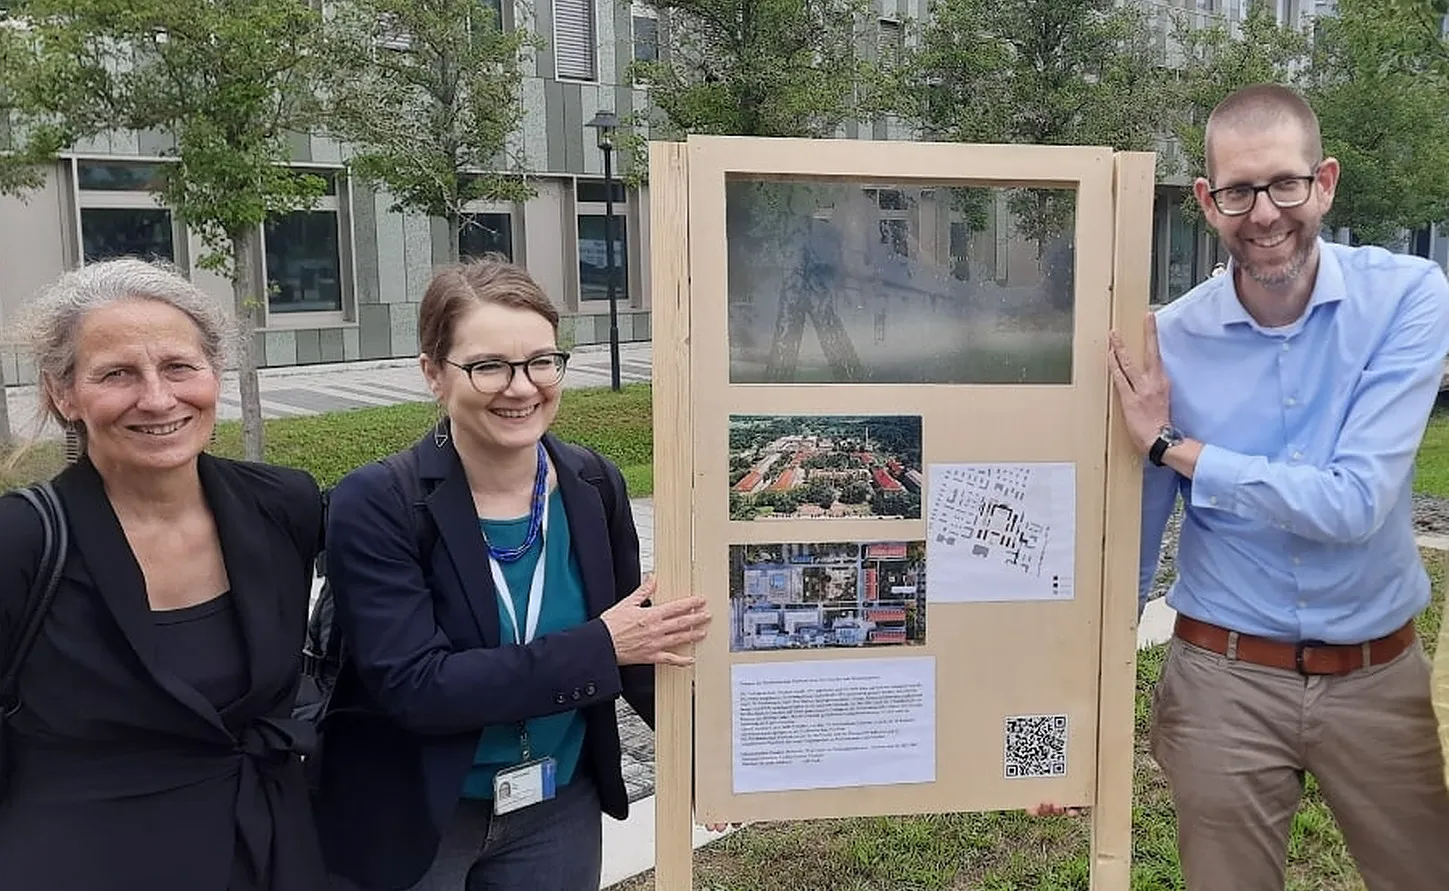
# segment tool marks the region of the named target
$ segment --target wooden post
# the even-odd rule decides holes
[[[693,480],[693,442],[689,350],[690,328],[690,292],[688,239],[689,213],[686,145],[679,143],[651,143],[650,152],[651,227],[654,473],[657,484],[654,493],[655,572],[660,602],[688,595],[693,585],[692,534],[692,486],[681,482]],[[656,676],[655,776],[656,888],[666,891],[689,891],[692,887],[693,777],[692,669],[659,667]]]
[[[1138,549],[1120,543],[1139,540],[1142,462],[1130,445],[1116,395],[1109,397],[1106,536],[1102,606],[1102,642],[1095,806],[1092,813],[1092,891],[1126,891],[1130,888],[1135,711],[1135,673],[1138,583]],[[1139,356],[1142,342],[1142,323],[1148,304],[1155,156],[1151,153],[1118,153],[1115,158],[1114,180],[1115,232],[1113,255],[1112,323]],[[1101,374],[1107,375],[1106,356],[1102,357]]]

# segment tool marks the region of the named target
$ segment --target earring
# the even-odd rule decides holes
[[[447,416],[441,414],[435,425],[433,433],[433,440],[436,448],[441,449],[446,445],[449,439],[449,434],[447,424]]]

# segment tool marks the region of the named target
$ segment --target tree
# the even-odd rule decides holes
[[[1193,29],[1185,17],[1177,17],[1173,38],[1181,48],[1184,59],[1178,70],[1173,89],[1174,104],[1178,111],[1174,131],[1186,160],[1181,171],[1196,176],[1205,171],[1204,136],[1207,119],[1214,107],[1231,93],[1250,84],[1271,82],[1291,85],[1308,61],[1309,44],[1305,35],[1290,26],[1278,24],[1273,2],[1253,0],[1236,35],[1225,22],[1201,29]],[[1196,204],[1189,197],[1187,208],[1196,213]]]
[[[256,461],[262,457],[263,435],[253,333],[265,298],[254,271],[261,225],[273,215],[311,206],[327,186],[320,177],[299,174],[287,167],[289,134],[310,132],[318,121],[315,88],[330,81],[319,45],[323,17],[304,0],[28,0],[14,5],[29,26],[22,39],[12,40],[1,80],[22,123],[22,148],[7,161],[13,182],[16,169],[53,159],[58,150],[115,129],[152,130],[168,134],[174,142],[164,169],[160,200],[201,236],[208,250],[200,263],[231,278],[235,313],[241,332],[238,362],[245,457]]]
[[[1122,150],[1152,150],[1168,119],[1168,101],[1161,66],[1144,11],[1109,0],[936,0],[926,23],[919,29],[918,50],[899,72],[892,94],[896,106],[925,138],[953,141],[1061,145],[1106,145]],[[1074,210],[1074,196],[1053,190],[1014,190],[1010,203],[1023,237],[1040,242],[1060,232]],[[967,214],[984,224],[984,214]]]
[[[1449,219],[1449,88],[1435,73],[1440,60],[1449,57],[1444,39],[1436,31],[1415,27],[1416,15],[1385,0],[1340,0],[1339,15],[1319,22],[1305,91],[1321,122],[1325,152],[1343,163],[1339,190],[1325,223],[1333,228],[1349,228],[1358,243],[1396,243],[1402,230],[1410,230]]]
[[[1333,229],[1348,227],[1359,242],[1393,242],[1401,231],[1449,218],[1449,94],[1443,74],[1449,54],[1437,23],[1430,28],[1419,0],[1339,0],[1338,15],[1317,20],[1311,36],[1277,22],[1274,5],[1260,0],[1251,6],[1237,36],[1225,26],[1193,31],[1180,22],[1177,35],[1186,56],[1176,88],[1181,115],[1176,128],[1191,173],[1204,173],[1204,127],[1210,111],[1231,92],[1253,83],[1275,82],[1301,89],[1319,117],[1325,152],[1342,161],[1342,174],[1332,210],[1324,222]],[[1196,203],[1189,198],[1184,209],[1196,215]]]
[[[665,19],[658,61],[636,62],[630,69],[635,84],[647,84],[651,110],[640,120],[668,139],[690,134],[829,138],[870,100],[871,65],[860,56],[861,26],[870,7],[862,0],[642,0]]]
[[[349,167],[364,182],[384,185],[395,198],[394,211],[411,210],[447,220],[450,262],[458,258],[460,232],[468,202],[481,199],[521,201],[534,195],[522,173],[524,160],[509,152],[509,137],[519,129],[523,111],[519,93],[525,52],[539,43],[527,27],[502,28],[493,4],[483,0],[348,0],[338,5],[330,27],[330,50],[339,77],[329,91],[328,129],[355,150]]]

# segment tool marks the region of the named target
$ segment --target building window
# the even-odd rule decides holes
[[[581,213],[577,219],[580,286],[580,301],[605,300],[608,296],[608,277],[606,233],[606,215],[601,212]],[[628,273],[627,220],[617,208],[613,220],[614,282],[616,297],[621,301],[626,300],[629,292]]]
[[[160,208],[134,208],[82,207],[80,214],[83,262],[88,264],[123,257],[135,257],[151,261],[175,262],[172,216],[168,210]]]
[[[898,65],[901,61],[903,50],[903,32],[901,23],[895,19],[881,18],[878,22],[878,43],[877,50],[880,63],[886,66]]]
[[[659,25],[657,15],[653,10],[635,4],[632,11],[633,59],[638,62],[654,62],[659,60]]]
[[[123,257],[134,257],[153,261],[180,262],[176,243],[178,234],[172,212],[160,204],[159,191],[164,184],[163,167],[153,163],[75,161],[75,175],[78,191],[80,262],[84,264]]]
[[[126,192],[158,192],[163,187],[163,173],[161,165],[146,163],[106,162],[79,161],[77,165],[77,178],[79,190],[86,191]]]
[[[593,0],[553,0],[554,24],[554,39],[553,43],[556,79],[591,81],[597,80],[596,58],[595,8]]]
[[[338,213],[334,210],[309,210],[289,213],[268,222],[265,228],[265,252],[268,289],[268,309],[272,313],[328,312],[341,313],[342,303]]]
[[[342,322],[347,278],[343,269],[344,248],[343,223],[339,194],[343,185],[335,170],[298,168],[296,172],[321,177],[325,183],[323,194],[311,208],[278,215],[265,223],[262,231],[268,314],[291,320],[289,324],[324,324]],[[302,318],[307,313],[325,315],[319,318]]]
[[[480,257],[489,253],[500,253],[511,261],[514,257],[512,238],[512,216],[508,213],[464,213],[460,219],[459,242],[459,258]]]

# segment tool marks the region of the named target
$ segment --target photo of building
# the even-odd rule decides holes
[[[873,542],[860,543],[732,545],[730,552],[731,651],[915,645],[926,642],[925,542]]]
[[[730,516],[731,520],[891,518],[919,519],[921,497],[921,418],[917,416],[759,416],[739,415],[730,417]]]

